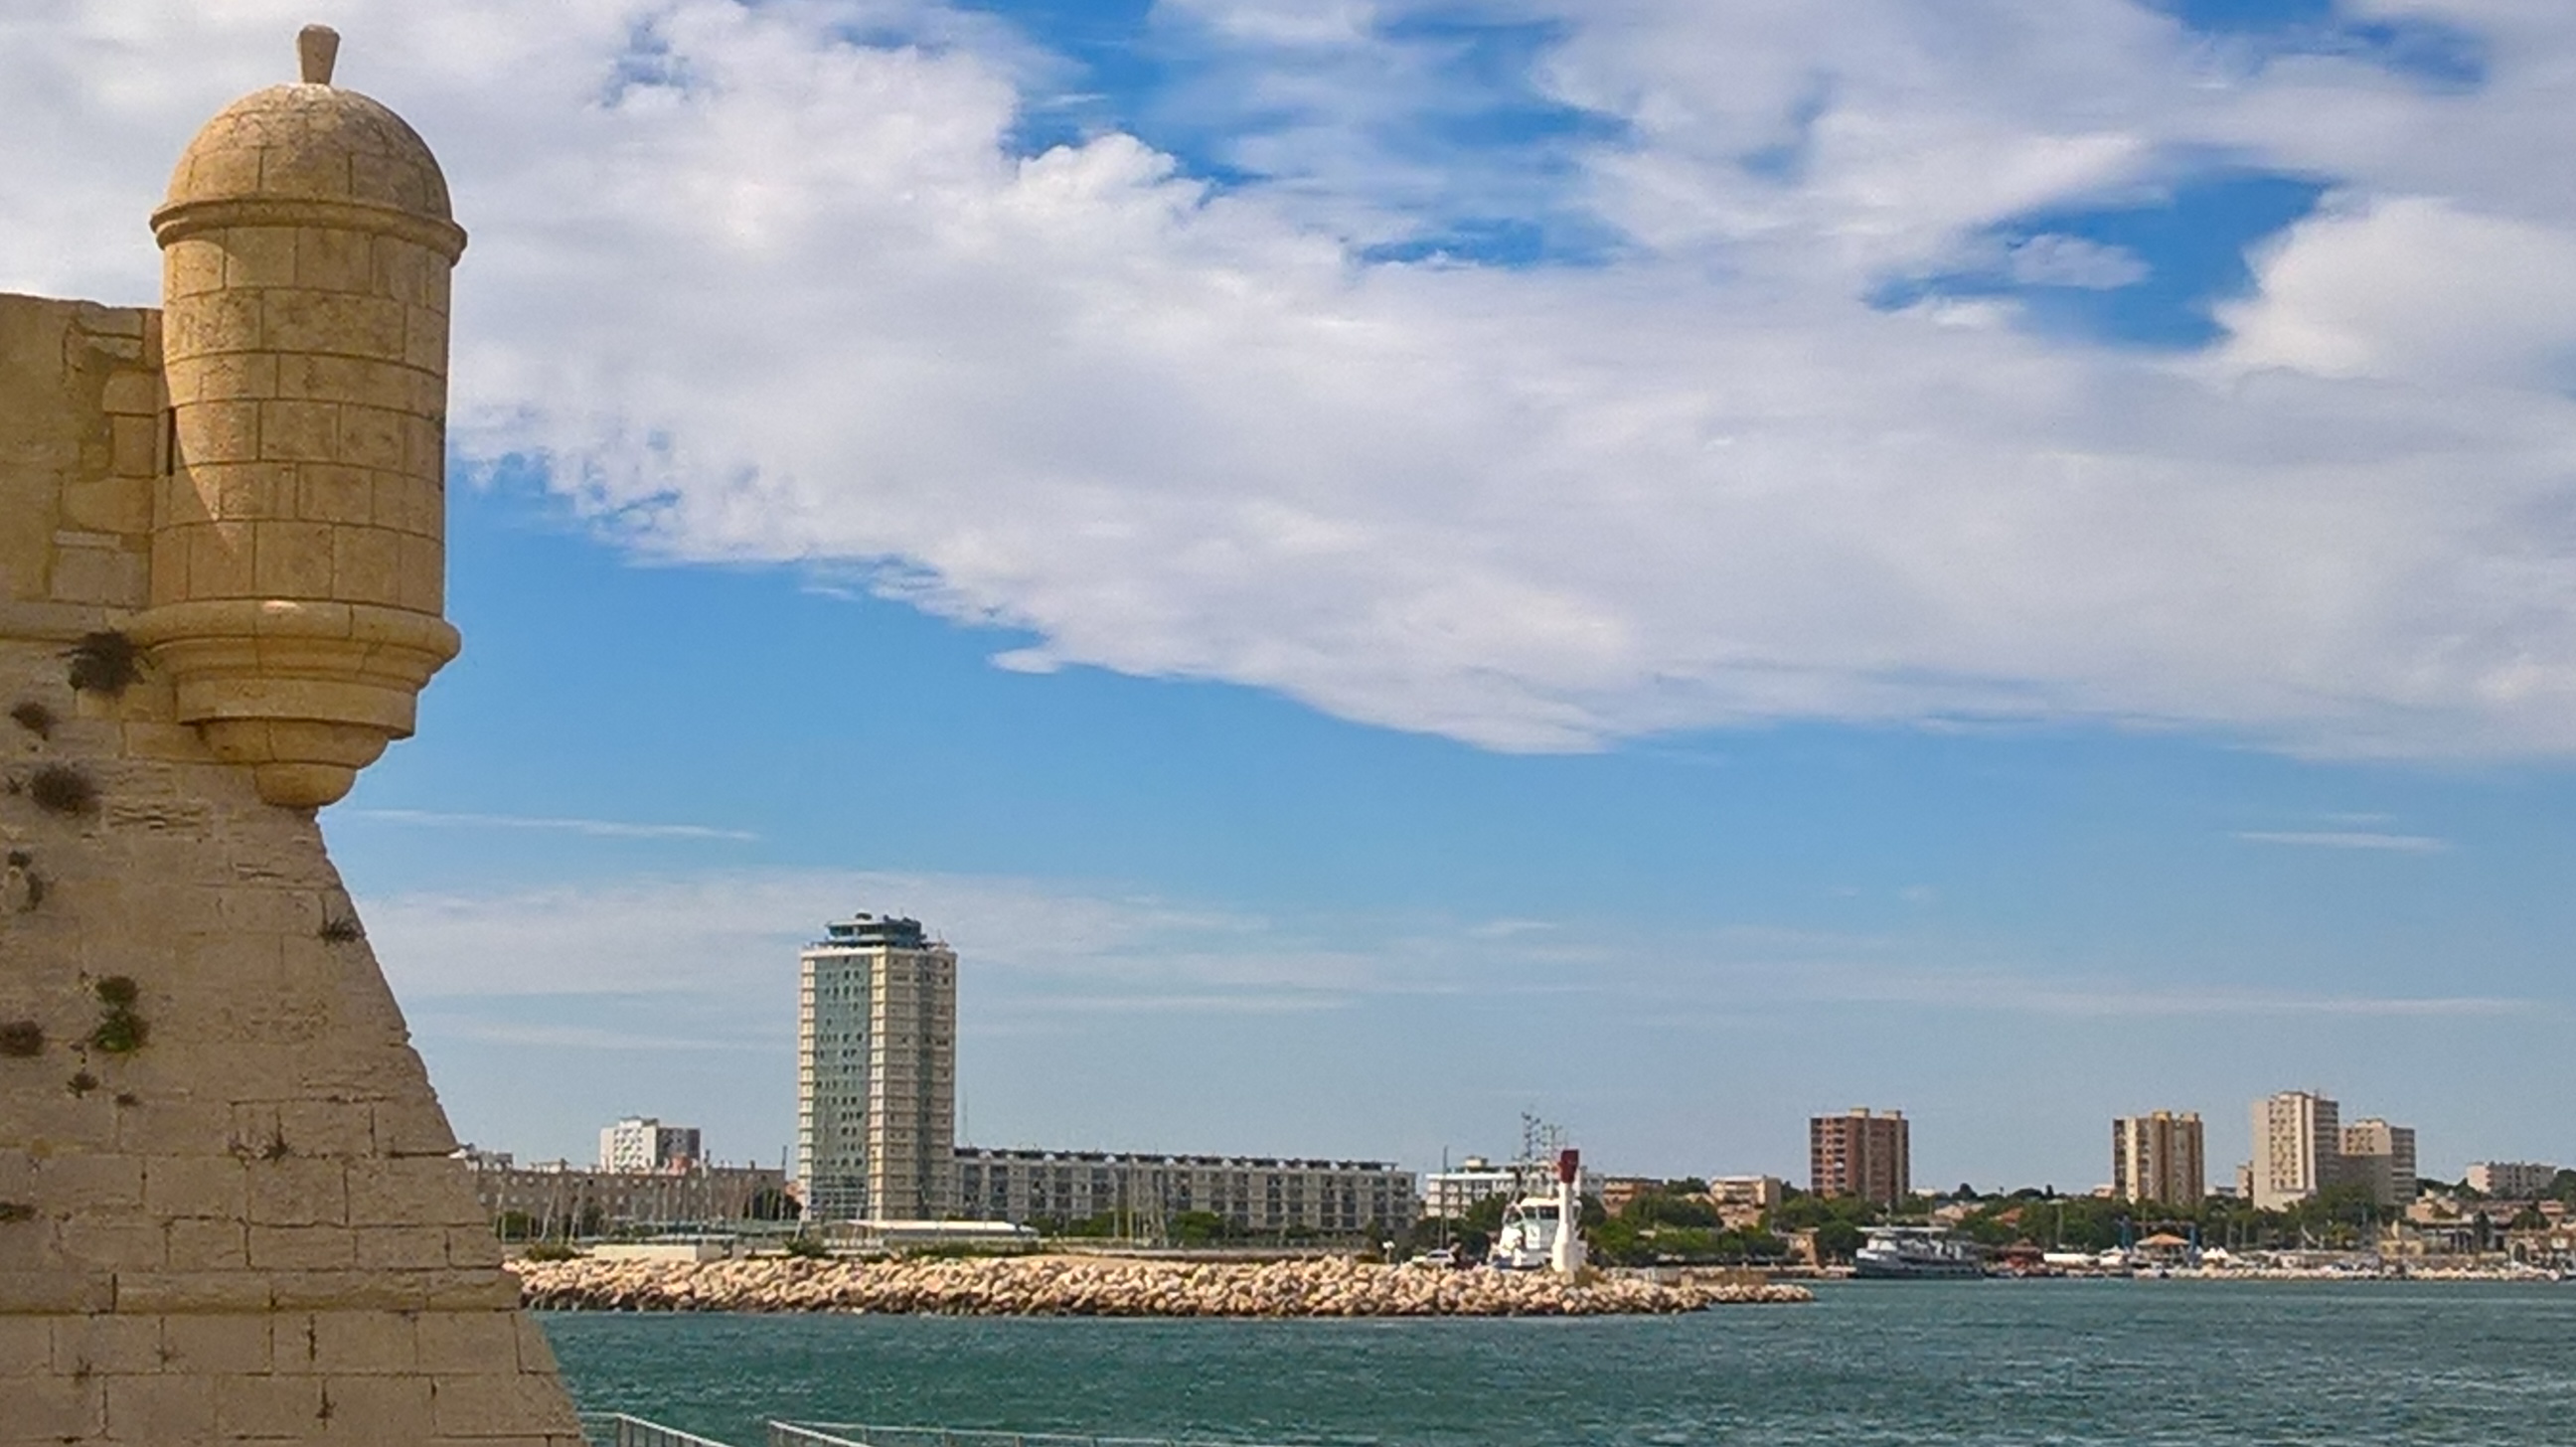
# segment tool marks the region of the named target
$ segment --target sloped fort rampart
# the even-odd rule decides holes
[[[329,84],[335,36],[306,32],[303,82],[261,90],[219,113],[186,149],[152,225],[166,262],[160,311],[0,295],[0,1139],[0,1443],[577,1444],[579,1436],[544,1339],[523,1315],[425,1073],[313,816],[413,722],[413,697],[459,644],[441,612],[448,276],[464,245],[435,160],[405,123],[374,101]]]

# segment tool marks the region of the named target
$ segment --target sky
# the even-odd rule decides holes
[[[456,276],[449,605],[467,648],[325,828],[460,1135],[525,1157],[588,1156],[600,1124],[632,1112],[702,1125],[715,1156],[775,1162],[792,1137],[795,948],[853,910],[914,914],[959,949],[961,1134],[979,1144],[1449,1159],[1509,1150],[1533,1110],[1613,1172],[1804,1175],[1805,1117],[1862,1104],[1908,1112],[1919,1186],[2096,1185],[2115,1113],[2200,1110],[2215,1178],[2247,1154],[2247,1103],[2295,1087],[2418,1128],[2429,1174],[2481,1159],[2576,1160],[2556,1071],[2576,1014],[2576,264],[2576,9],[2558,0],[899,0],[0,4],[0,289],[150,304],[159,272],[144,219],[194,126],[235,95],[289,77],[298,23],[344,32],[338,80],[400,110],[440,154],[471,242]]]

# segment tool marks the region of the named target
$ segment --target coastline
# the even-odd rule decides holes
[[[1266,1318],[1670,1315],[1723,1305],[1788,1304],[1813,1300],[1808,1287],[1737,1277],[1662,1282],[1605,1274],[1570,1283],[1542,1273],[1425,1270],[1332,1258],[1265,1262],[1186,1262],[1045,1255],[927,1260],[823,1260],[785,1257],[700,1261],[514,1261],[525,1308],[550,1311],[703,1312]]]

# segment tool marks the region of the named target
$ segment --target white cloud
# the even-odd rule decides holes
[[[419,826],[477,828],[565,832],[600,838],[713,840],[755,842],[759,836],[749,831],[696,824],[668,824],[574,818],[561,818],[381,808],[357,808],[340,811],[335,817]]]
[[[1270,687],[1351,718],[1519,749],[1579,748],[1645,732],[1785,717],[2078,716],[2222,728],[2294,748],[2352,753],[2576,749],[2576,407],[2564,393],[2576,190],[2541,144],[2566,108],[2576,14],[2498,6],[2471,15],[2501,38],[2488,91],[2429,95],[2346,57],[2242,67],[2126,0],[1988,0],[1961,6],[1619,0],[1572,9],[1540,82],[1629,126],[1562,185],[1631,244],[1596,270],[1360,266],[1353,246],[1411,230],[1438,187],[1345,128],[1298,127],[1263,141],[1291,184],[1214,194],[1123,134],[1022,161],[1002,146],[1036,60],[992,23],[923,6],[675,0],[411,7],[357,1],[324,9],[348,34],[342,77],[407,112],[442,151],[473,240],[459,278],[456,438],[471,454],[540,453],[603,526],[655,555],[855,568],[935,612],[1033,629],[1016,667],[1080,664]],[[69,13],[14,0],[0,62],[0,283],[143,300],[154,268],[140,220],[187,129],[231,95],[282,74],[295,14],[100,3]],[[2218,357],[2186,366],[2021,334],[2004,307],[1876,313],[1860,300],[1889,273],[1921,274],[2015,211],[2155,184],[2193,147],[2337,176],[2345,199],[2271,249]],[[1308,21],[1269,5],[1215,11],[1240,44],[1367,51],[1364,7]],[[1393,63],[1284,71],[1310,112],[1386,106]],[[940,43],[876,49],[845,38],[909,26]],[[2117,257],[2035,255],[2103,283]],[[1788,143],[1799,164],[1765,175],[1744,158]]]
[[[792,981],[798,947],[856,909],[928,921],[1013,997],[1035,1002],[1107,991],[1169,1007],[1192,994],[1337,997],[1378,985],[1373,961],[1286,934],[1258,918],[1184,907],[1059,883],[991,877],[812,870],[705,873],[495,893],[406,893],[361,901],[370,939],[396,988],[407,999],[551,995],[730,994],[751,983]]]
[[[2239,831],[2233,837],[2246,842],[2329,849],[2423,854],[2445,852],[2450,848],[2448,841],[2430,836],[2358,830],[2330,831]]]

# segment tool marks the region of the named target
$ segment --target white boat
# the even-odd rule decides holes
[[[1560,1204],[1554,1196],[1522,1196],[1507,1207],[1487,1257],[1487,1265],[1498,1270],[1550,1270],[1559,1224]]]
[[[1885,1226],[1871,1228],[1854,1257],[1854,1275],[1872,1279],[1937,1279],[1976,1278],[1985,1275],[1981,1249],[1975,1243],[1936,1228]]]

